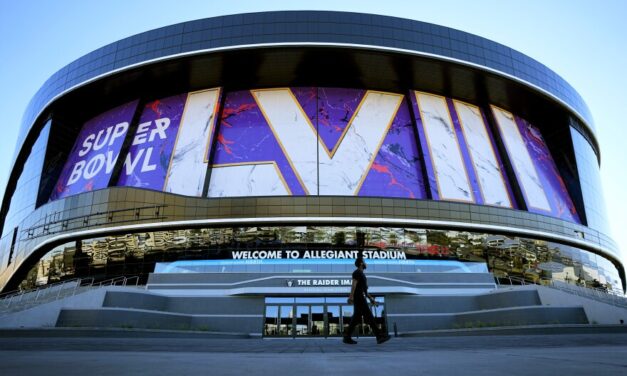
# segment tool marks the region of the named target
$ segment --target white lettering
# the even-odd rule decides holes
[[[146,172],[156,170],[157,167],[156,164],[150,164],[150,161],[153,149],[152,147],[151,147],[147,149],[142,166],[141,171],[142,172]]]
[[[238,259],[249,258],[244,256],[245,253],[250,253],[247,251],[233,251],[232,254],[232,258],[234,259]]]
[[[130,152],[129,154],[128,154],[124,164],[125,170],[127,175],[131,175],[134,171],[136,167],[144,152],[144,149],[139,149],[134,159]]]
[[[83,149],[80,150],[78,154],[81,158],[90,152],[95,135],[93,134],[88,135],[83,142]]]
[[[101,140],[104,130],[100,130],[97,135],[93,145],[93,149],[94,151],[99,150],[104,147],[107,143],[111,134],[112,128],[114,127],[110,127],[106,128],[106,134],[103,140]]]
[[[78,181],[82,174],[82,172],[85,166],[85,161],[78,161],[74,166],[71,174],[69,179],[67,183],[67,186],[71,185]]]
[[[139,124],[136,133],[136,135],[134,138],[132,145],[137,145],[145,143],[147,139],[148,134],[147,133],[149,130],[151,122],[146,122]]]
[[[107,174],[111,173],[119,155],[114,158],[113,157],[113,153],[112,151],[108,151],[107,154],[106,163],[107,161],[106,168],[106,172]]]
[[[118,124],[117,124],[114,129],[112,136],[109,143],[109,146],[113,145],[114,141],[118,138],[124,136],[129,126],[129,122],[123,122]]]
[[[97,175],[105,164],[105,156],[102,154],[98,154],[89,161],[85,167],[83,176],[87,181]]]
[[[166,118],[163,118],[155,120],[155,129],[152,130],[150,134],[149,141],[149,143],[153,141],[156,134],[158,134],[161,140],[162,139],[166,139],[167,137],[165,131],[169,126],[170,124],[170,119]]]

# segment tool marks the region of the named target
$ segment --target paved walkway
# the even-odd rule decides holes
[[[36,337],[0,337],[0,368],[2,375],[143,375],[284,375],[315,376],[352,374],[375,375],[515,375],[610,375],[627,374],[627,333],[611,334],[510,335],[412,338],[394,338],[384,345],[376,345],[373,338],[361,339],[358,345],[351,346],[342,344],[340,339],[222,339],[200,338],[147,338],[139,333],[137,337]]]

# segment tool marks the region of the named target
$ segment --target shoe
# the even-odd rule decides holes
[[[380,337],[377,338],[377,344],[382,344],[387,341],[391,339],[391,336],[387,335]]]
[[[344,337],[343,339],[343,343],[348,344],[357,344],[356,340],[355,342],[351,337]]]

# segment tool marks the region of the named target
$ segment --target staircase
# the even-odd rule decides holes
[[[404,333],[416,331],[508,326],[546,325],[569,324],[589,324],[588,319],[583,306],[551,306],[543,305],[536,289],[513,289],[508,291],[498,290],[485,294],[470,296],[418,296],[414,295],[398,296],[386,299],[386,309],[388,309],[388,326],[392,328],[396,327],[399,333]]]
[[[28,290],[18,290],[5,293],[0,296],[0,317],[10,313],[22,311],[36,306],[70,297],[84,292],[88,290],[105,286],[137,286],[140,278],[136,276],[130,277],[121,276],[103,281],[95,282],[93,278],[80,278],[72,279],[51,284]]]
[[[193,296],[175,297],[158,295],[145,291],[107,291],[102,307],[62,309],[56,322],[56,327],[108,327],[179,330],[195,330],[236,334],[260,333],[262,327],[264,298],[260,297],[219,297]]]
[[[153,289],[124,286],[129,280],[110,280],[107,285],[69,281],[64,284],[11,296],[0,301],[4,305],[0,327],[98,327],[203,331],[228,335],[260,335],[264,322],[264,295],[245,292],[234,295],[221,295],[194,280],[184,281],[175,289],[171,283],[153,286]],[[388,329],[402,334],[433,330],[546,325],[617,324],[627,321],[627,309],[622,306],[622,302],[601,302],[601,298],[560,288],[535,285],[501,286],[472,293],[465,291],[454,294],[441,280],[442,290],[421,288],[425,293],[394,292],[384,294]],[[220,292],[231,291],[223,288],[233,284],[228,275],[219,276],[228,280],[216,284]],[[388,278],[379,283],[399,284],[398,281]],[[294,287],[278,287],[283,295]],[[419,281],[407,281],[422,286]],[[199,276],[190,273],[190,278]]]

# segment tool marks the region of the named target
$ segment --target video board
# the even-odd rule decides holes
[[[510,182],[515,179],[522,192],[526,207],[533,212],[547,214],[570,221],[581,223],[572,200],[538,128],[509,112],[492,106],[498,136],[502,139],[506,155],[501,155],[483,109],[472,104],[430,93],[410,91],[407,95],[373,90],[317,87],[287,87],[226,92],[216,88],[181,94],[150,101],[137,110],[137,100],[106,112],[84,123],[50,200],[114,185],[140,188],[198,197],[304,196],[317,195],[404,198],[463,202],[517,209],[517,205]],[[117,181],[111,182],[111,176],[125,139],[128,145]],[[504,171],[503,157],[510,161],[515,175],[508,177]],[[138,110],[137,124],[130,124]]]

